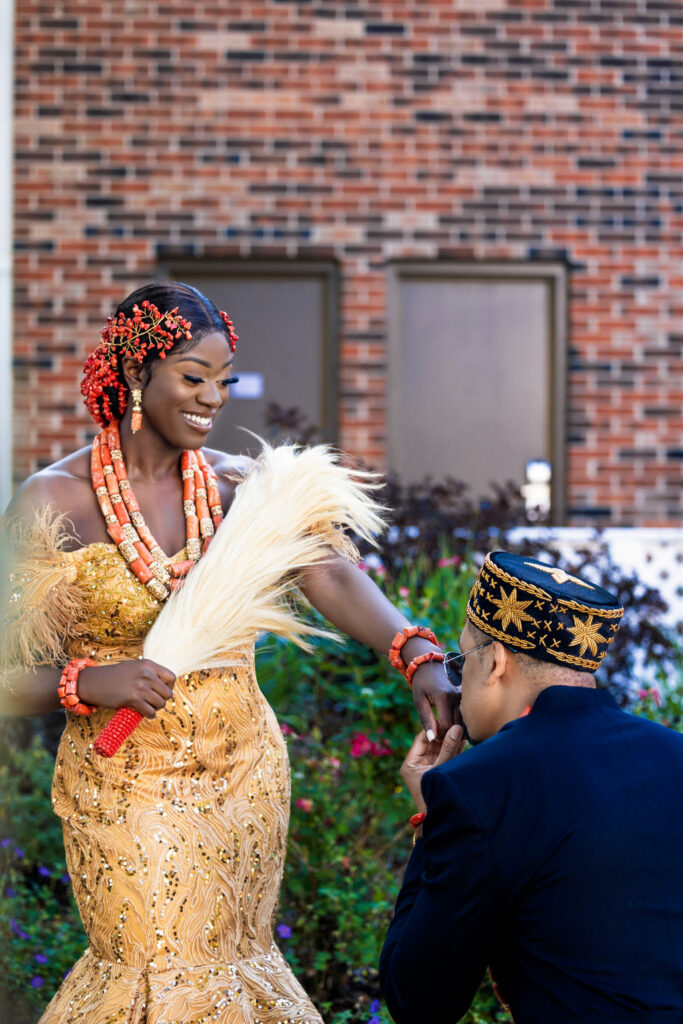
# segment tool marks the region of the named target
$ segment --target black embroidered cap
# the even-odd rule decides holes
[[[559,568],[522,555],[497,551],[488,554],[472,589],[467,608],[467,616],[478,629],[514,650],[539,659],[568,665],[587,672],[597,669],[618,630],[623,610],[614,596],[599,586],[571,575]]]

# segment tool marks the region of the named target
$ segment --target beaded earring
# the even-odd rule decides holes
[[[140,388],[133,388],[131,393],[133,404],[132,413],[131,430],[132,434],[140,430],[142,422],[142,408],[141,404],[142,392]]]

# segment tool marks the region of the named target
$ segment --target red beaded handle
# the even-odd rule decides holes
[[[133,732],[144,716],[133,709],[124,707],[119,709],[106,726],[95,741],[94,749],[97,754],[109,758],[114,755],[122,744]]]

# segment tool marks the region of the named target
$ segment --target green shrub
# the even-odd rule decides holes
[[[5,951],[0,984],[0,1006],[4,1011],[3,1020],[16,1024],[33,1021],[87,945],[73,899],[64,856],[61,822],[51,813],[50,790],[53,767],[52,758],[36,740],[30,748],[23,750],[7,746],[0,770],[0,791],[3,797],[0,813],[0,864],[5,882],[0,898],[0,943]]]

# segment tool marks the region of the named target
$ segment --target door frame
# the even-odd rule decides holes
[[[400,422],[402,411],[400,382],[401,378],[401,343],[400,286],[403,281],[425,279],[432,281],[513,282],[539,281],[547,285],[549,294],[547,331],[549,346],[547,392],[549,396],[548,449],[551,454],[551,521],[554,526],[565,523],[567,484],[566,478],[567,464],[566,445],[568,307],[568,269],[565,264],[547,261],[452,261],[434,262],[409,260],[392,262],[388,267],[388,414],[387,435],[389,465],[400,465]]]

